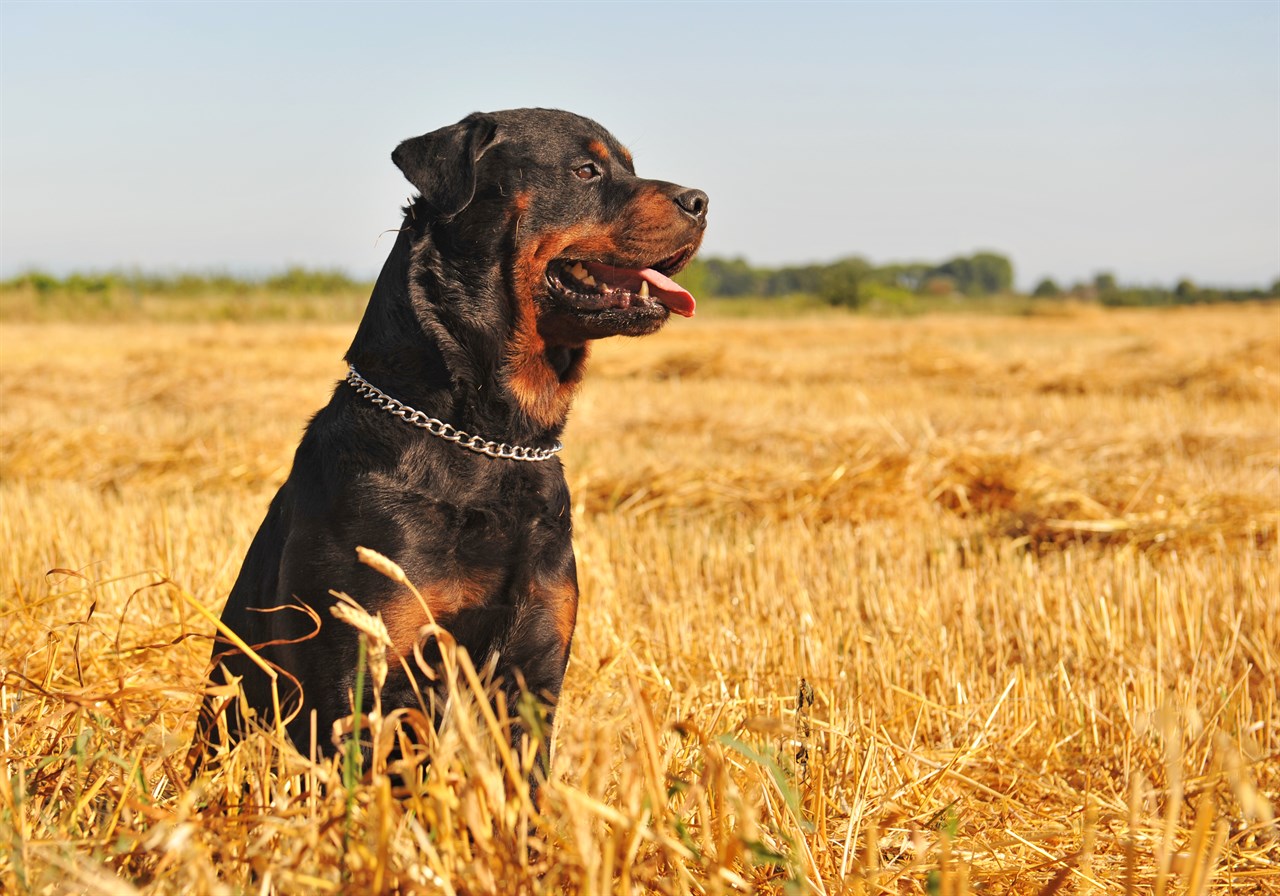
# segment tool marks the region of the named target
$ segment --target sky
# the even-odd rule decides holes
[[[1280,2],[965,2],[397,3],[33,3],[5,0],[0,6],[0,277],[28,270],[222,271],[256,277],[297,265],[376,275],[411,188],[388,159],[399,140],[454,122],[472,111],[534,106],[565,108],[597,119],[632,149],[640,174],[704,189],[710,196],[710,224],[703,255],[742,256],[757,264],[808,263],[859,254],[875,263],[945,258],[984,249],[1008,254],[1024,289],[1048,275],[1065,285],[1108,270],[1127,283],[1268,284],[1280,275]]]

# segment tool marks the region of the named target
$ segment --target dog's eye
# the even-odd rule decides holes
[[[598,166],[594,163],[589,163],[576,168],[574,171],[575,176],[583,180],[590,180],[595,179],[601,176],[601,172]]]

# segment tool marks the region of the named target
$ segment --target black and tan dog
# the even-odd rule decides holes
[[[418,641],[428,614],[410,592],[356,560],[356,546],[370,547],[396,560],[426,599],[433,616],[480,665],[493,660],[510,708],[522,686],[553,707],[561,687],[575,624],[578,597],[568,489],[554,450],[594,338],[654,333],[672,313],[692,315],[694,299],[668,278],[690,260],[704,236],[708,199],[701,191],[636,176],[629,152],[596,122],[562,111],[532,109],[480,114],[398,145],[391,158],[417,190],[346,357],[353,370],[307,427],[287,477],[248,551],[221,618],[276,670],[281,720],[301,751],[314,742],[330,753],[333,723],[350,715],[358,648],[355,630],[330,616],[331,590],[348,593],[384,620],[392,641],[392,670],[383,693],[383,707],[415,706],[433,684],[415,671],[414,650],[438,663],[439,651]],[[214,681],[239,676],[256,724],[271,725],[275,710],[270,680],[250,658],[219,637],[213,650]],[[218,740],[220,712],[234,741],[251,725],[237,706],[205,700],[196,749],[210,756]]]

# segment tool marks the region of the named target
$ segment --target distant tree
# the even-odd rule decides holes
[[[995,253],[981,252],[969,257],[955,257],[930,270],[928,277],[943,276],[950,278],[960,292],[970,296],[978,296],[1011,291],[1013,286],[1013,268],[1009,258]]]
[[[757,270],[751,267],[743,257],[729,259],[711,258],[705,259],[705,267],[708,291],[715,296],[734,297],[756,295],[762,293],[763,279]]]
[[[1268,295],[1272,297],[1280,297],[1280,278],[1277,278],[1271,285],[1268,291]]]
[[[107,293],[119,285],[119,279],[115,274],[109,273],[104,274],[90,273],[72,273],[65,280],[63,285],[66,290],[73,293]]]
[[[949,276],[935,273],[927,277],[922,284],[921,292],[926,295],[938,297],[953,296],[957,291],[957,285],[955,280]]]
[[[1198,302],[1204,299],[1199,288],[1189,279],[1183,278],[1178,281],[1175,287],[1173,295],[1175,302],[1181,304],[1188,304]]]
[[[824,272],[827,266],[811,264],[799,266],[789,266],[767,272],[764,291],[766,295],[777,296],[805,293],[815,295],[821,292]]]
[[[876,279],[885,284],[917,293],[922,291],[926,280],[933,268],[931,264],[920,262],[886,264],[876,269]]]
[[[1039,282],[1034,289],[1032,295],[1039,298],[1058,298],[1063,295],[1063,291],[1053,279],[1046,277]]]
[[[836,262],[826,267],[823,271],[819,292],[820,297],[831,304],[856,308],[866,302],[865,284],[873,269],[863,258],[849,257]]]
[[[1007,257],[992,252],[981,252],[972,256],[971,262],[973,273],[972,294],[991,294],[1011,291],[1013,287],[1014,273],[1012,264]]]
[[[46,294],[54,292],[61,288],[63,284],[56,276],[37,270],[31,270],[11,280],[5,282],[4,286],[18,288],[29,287],[41,294]]]
[[[935,281],[939,278],[944,278],[950,281],[953,289],[968,294],[968,290],[973,281],[973,269],[970,259],[966,257],[957,257],[948,260],[933,268],[926,277],[925,284],[926,291],[931,294],[938,294],[937,287]]]
[[[677,275],[679,283],[694,296],[700,298],[713,294],[709,286],[709,279],[705,262],[701,259],[695,258]]]
[[[1100,272],[1095,275],[1093,285],[1099,296],[1117,291],[1117,283],[1114,274],[1107,272]]]
[[[1071,285],[1066,293],[1073,298],[1089,301],[1093,301],[1097,299],[1097,292],[1092,282],[1078,281]]]
[[[278,291],[299,294],[329,294],[348,291],[358,288],[358,284],[342,271],[336,269],[324,270],[310,270],[296,266],[288,269],[283,273],[267,278],[265,285],[270,289]]]

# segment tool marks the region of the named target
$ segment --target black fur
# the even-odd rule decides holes
[[[410,206],[346,357],[370,382],[400,401],[487,439],[525,446],[548,446],[558,438],[592,338],[650,333],[665,323],[669,309],[650,300],[598,307],[567,294],[548,279],[548,265],[568,258],[672,273],[696,251],[705,226],[706,195],[636,176],[626,151],[598,123],[554,109],[471,115],[462,122],[401,143],[392,158],[421,194]],[[358,651],[355,630],[330,616],[331,590],[345,592],[385,618],[411,668],[421,612],[406,590],[356,560],[356,546],[366,546],[393,558],[434,604],[437,617],[480,666],[492,658],[511,708],[521,685],[553,707],[565,672],[577,600],[569,495],[559,459],[530,464],[475,454],[402,422],[341,383],[306,428],[289,476],[268,509],[227,602],[222,620],[281,673],[278,686],[288,732],[301,751],[309,749],[313,710],[320,751],[332,753],[331,726],[350,714]],[[271,725],[273,709],[269,678],[221,636],[214,642],[212,679],[238,676],[258,724]],[[225,712],[233,741],[250,728],[234,703],[224,708],[210,697],[203,704],[195,748],[201,763],[217,750],[218,712]],[[394,663],[383,696],[384,711],[419,704],[409,674],[425,694],[431,683]],[[439,654],[418,642],[429,661]]]

